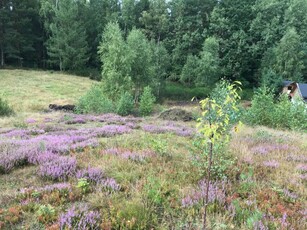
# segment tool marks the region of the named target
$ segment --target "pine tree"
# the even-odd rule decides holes
[[[86,32],[83,24],[79,21],[78,16],[78,8],[76,3],[72,0],[62,0],[53,6],[54,16],[52,21],[49,26],[50,32],[50,37],[47,43],[47,49],[50,61],[53,65],[59,67],[61,71],[64,70],[76,70],[80,69],[85,66],[85,65],[88,60],[88,45],[86,41]]]

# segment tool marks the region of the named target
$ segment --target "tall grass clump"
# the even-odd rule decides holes
[[[251,125],[261,125],[270,127],[275,128],[298,130],[307,130],[307,105],[300,98],[294,98],[291,102],[286,95],[281,95],[276,99],[274,98],[274,94],[270,88],[262,87],[257,90],[252,100],[252,105],[250,109],[246,112],[244,118],[245,122]]]
[[[154,104],[156,100],[155,96],[153,95],[152,90],[149,86],[148,86],[144,88],[144,92],[142,94],[140,98],[140,105],[139,110],[141,114],[141,115],[145,116],[150,114],[152,112]]]
[[[102,88],[98,85],[93,85],[87,93],[79,99],[76,108],[77,113],[97,113],[95,114],[103,113],[107,113],[114,112],[114,107],[112,101],[107,98],[104,93]]]
[[[8,102],[4,100],[0,97],[0,117],[3,116],[9,116],[14,114],[14,113],[13,109],[9,106]]]

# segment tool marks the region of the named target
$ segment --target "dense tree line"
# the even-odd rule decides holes
[[[281,79],[307,80],[307,0],[301,0],[21,0],[0,0],[0,67],[8,65],[36,68],[45,68],[69,71],[81,71],[102,68],[102,74],[107,79],[111,77],[125,79],[126,87],[133,84],[135,97],[138,97],[139,89],[149,84],[156,84],[156,89],[167,78],[190,85],[204,85],[211,84],[223,77],[240,80],[249,85],[264,83],[275,83]]]

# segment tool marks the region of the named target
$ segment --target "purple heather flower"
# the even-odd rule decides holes
[[[23,194],[30,192],[28,191],[32,192],[34,191],[41,192],[51,192],[55,190],[61,191],[64,190],[69,190],[71,189],[71,185],[68,183],[54,183],[56,184],[47,185],[43,187],[39,187],[35,188],[34,187],[24,188],[20,190],[20,193]]]
[[[40,165],[39,170],[39,174],[42,176],[51,178],[55,180],[60,179],[65,179],[69,176],[73,176],[75,174],[76,168],[76,159],[71,157],[59,156],[58,158],[48,162],[46,162]]]
[[[272,168],[278,168],[279,166],[279,162],[278,162],[274,160],[269,160],[271,161],[264,161],[263,164],[264,166]]]
[[[285,196],[291,199],[297,199],[298,197],[298,195],[296,193],[292,192],[291,192],[287,189],[283,189],[283,192]]]
[[[116,179],[110,178],[105,178],[107,179],[102,179],[104,180],[100,181],[99,185],[103,188],[114,191],[119,191],[120,189],[120,185],[114,180]]]
[[[289,154],[286,158],[287,161],[303,162],[307,162],[307,156],[301,155],[299,155]]]
[[[266,155],[270,152],[269,151],[266,147],[262,146],[259,146],[255,147],[251,149],[252,153],[261,155]]]
[[[60,229],[77,229],[81,230],[94,229],[99,229],[99,225],[101,220],[99,212],[89,210],[87,206],[83,206],[79,205],[81,206],[73,206],[66,211],[65,213],[61,214],[59,219]]]
[[[283,216],[281,220],[281,225],[283,228],[287,227],[289,223],[287,221],[287,213],[285,213],[287,212],[283,213]]]
[[[307,164],[298,164],[300,165],[296,165],[298,166],[296,167],[298,171],[305,172],[307,172]]]
[[[148,125],[143,125],[142,128],[144,131],[152,133],[173,133],[179,136],[192,136],[195,134],[195,130],[191,128],[186,127],[169,125],[170,126],[161,126],[146,124]]]
[[[216,182],[209,182],[208,202],[210,203],[217,202],[223,205],[226,201],[226,192],[225,188],[226,182],[224,181],[220,181]],[[185,207],[189,207],[198,204],[205,198],[206,194],[206,186],[207,182],[206,179],[199,181],[198,189],[196,191],[195,189],[187,196],[182,199],[182,206]]]
[[[26,121],[26,123],[31,124],[36,122],[36,120],[32,118],[28,118]]]
[[[253,228],[254,226],[254,230],[268,230],[269,228],[264,224],[262,220],[257,221],[255,222]]]
[[[88,167],[90,168],[79,170],[78,170],[76,174],[76,178],[80,179],[83,178],[88,179],[86,180],[96,183],[101,183],[104,177],[104,172],[99,168],[92,168]]]
[[[307,180],[307,174],[302,174],[304,175],[299,175],[299,178],[303,180]]]

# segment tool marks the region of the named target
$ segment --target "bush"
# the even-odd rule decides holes
[[[134,106],[134,102],[133,97],[130,93],[126,92],[124,93],[122,93],[122,94],[119,101],[118,101],[116,110],[117,114],[121,115],[122,116],[130,115],[133,110]]]
[[[245,115],[245,122],[254,125],[260,125],[271,126],[273,118],[272,113],[273,108],[274,110],[274,97],[273,93],[269,89],[265,87],[262,87],[256,91],[253,97],[252,101],[252,105]]]
[[[250,109],[246,112],[245,117],[245,122],[254,125],[262,125],[271,127],[276,128],[282,128],[303,130],[307,130],[307,106],[302,100],[296,99],[289,101],[287,95],[281,95],[275,102],[273,92],[265,87],[261,87],[255,94],[252,101],[252,105]]]
[[[77,104],[76,109],[77,113],[109,113],[114,111],[114,109],[112,101],[110,100],[104,95],[103,90],[99,85],[93,85],[89,91],[83,96],[80,98]]]
[[[7,102],[0,98],[0,117],[3,116],[9,116],[13,114],[14,114],[14,112],[10,107]]]
[[[156,100],[155,96],[153,95],[152,90],[149,86],[148,86],[144,88],[144,92],[142,94],[140,98],[140,106],[139,108],[141,115],[145,116],[150,114],[152,112],[153,106]]]

